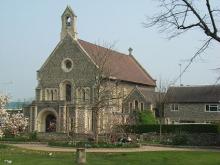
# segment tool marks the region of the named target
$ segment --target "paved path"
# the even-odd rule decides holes
[[[153,151],[209,151],[220,152],[220,149],[210,149],[192,148],[179,148],[169,147],[151,146],[143,146],[139,148],[98,148],[100,149],[92,148],[86,149],[86,152],[136,152]],[[52,147],[48,146],[45,144],[11,144],[9,145],[15,146],[21,148],[33,150],[43,151],[54,152],[74,152],[77,150],[73,148],[56,147]]]

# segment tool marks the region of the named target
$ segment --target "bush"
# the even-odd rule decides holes
[[[21,142],[36,141],[37,139],[37,133],[35,132],[31,132],[33,133],[18,135],[20,136],[8,135],[5,136],[1,138],[0,137],[0,141],[4,141],[17,142]]]
[[[186,145],[188,141],[187,137],[185,136],[187,135],[182,134],[179,134],[175,135],[172,139],[172,143],[170,144],[175,145]]]
[[[4,149],[7,148],[7,145],[3,144],[0,144],[0,149]]]
[[[61,142],[49,141],[48,144],[49,146],[53,146],[66,147],[76,147],[76,145],[71,142]]]
[[[74,147],[91,148],[135,148],[140,147],[139,144],[135,143],[115,143],[111,144],[103,142],[104,143],[96,143],[80,142],[76,143],[76,145],[71,143],[72,142],[52,142],[52,141],[48,143],[49,146],[53,146],[66,147]]]
[[[28,137],[29,135],[29,140],[37,140],[37,132],[35,131],[30,133],[29,133]]]
[[[0,141],[4,141],[17,142],[24,142],[29,141],[29,138],[24,136],[25,137],[19,136],[17,137],[4,137],[0,139]]]
[[[220,133],[220,129],[219,125],[200,124],[199,124],[187,124],[182,125],[162,125],[162,133],[199,133]],[[150,124],[152,125],[127,125],[123,126],[126,132],[129,133],[135,133],[139,134],[153,132],[159,133],[160,131],[160,125],[154,124]]]
[[[153,114],[150,110],[147,110],[143,112],[139,112],[138,115],[139,120],[139,124],[156,124],[157,123],[156,119]]]

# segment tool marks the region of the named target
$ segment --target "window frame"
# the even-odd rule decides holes
[[[218,104],[205,104],[205,112],[220,112],[220,105]],[[216,110],[214,110],[212,109],[211,111],[211,108],[216,108]]]
[[[140,108],[141,112],[144,111],[144,103],[142,101],[140,104]]]
[[[176,103],[170,105],[170,110],[173,111],[179,111],[180,107],[179,109],[179,104],[174,104]]]

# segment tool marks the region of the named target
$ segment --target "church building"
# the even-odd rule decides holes
[[[121,123],[126,123],[126,116],[129,116],[133,109],[148,109],[150,105],[149,101],[145,103],[144,98],[146,98],[141,96],[140,100],[136,97],[132,100],[129,94],[137,88],[150,93],[154,92],[156,86],[156,82],[150,75],[137,61],[132,54],[132,50],[130,47],[127,55],[113,50],[110,45],[105,46],[101,46],[79,39],[76,26],[77,17],[71,8],[68,5],[62,16],[62,25],[60,41],[39,70],[37,72],[37,76],[38,84],[36,88],[36,98],[29,107],[25,109],[25,113],[29,118],[29,131],[46,132],[61,132],[65,133],[72,131],[79,133],[92,133],[94,129],[94,110],[99,108],[97,122],[100,133],[108,131],[112,124]]]

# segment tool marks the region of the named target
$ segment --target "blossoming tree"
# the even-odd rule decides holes
[[[10,115],[5,109],[5,107],[8,102],[9,98],[7,96],[1,95],[0,96],[0,138],[2,138],[5,134],[14,135],[12,136],[17,136],[24,132],[28,125],[28,118],[25,118],[23,114],[24,113],[17,112],[19,113],[13,113]]]

